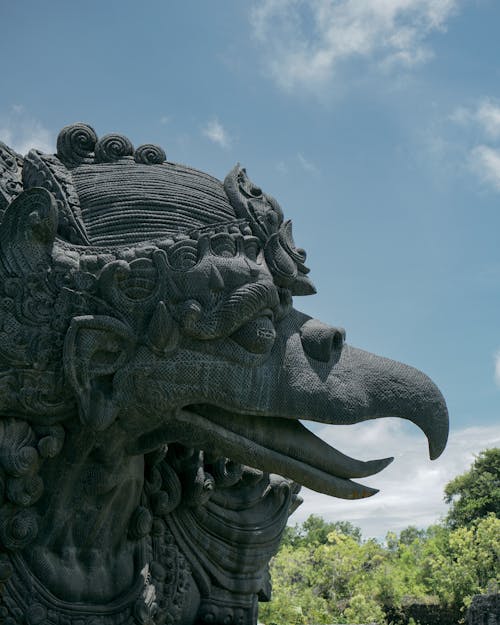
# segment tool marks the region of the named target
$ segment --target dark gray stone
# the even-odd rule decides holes
[[[495,594],[481,595],[475,595],[467,612],[467,617],[466,619],[467,625],[500,625],[500,594],[496,593]]]
[[[0,384],[0,453],[1,479],[0,536],[1,620],[14,625],[104,625],[216,623],[254,625],[258,601],[270,598],[268,562],[277,549],[288,516],[299,503],[297,483],[337,497],[356,499],[377,492],[352,480],[381,471],[392,459],[363,462],[345,456],[311,434],[297,419],[346,424],[387,416],[407,417],[427,434],[431,458],[440,455],[446,443],[449,422],[443,397],[431,381],[416,369],[347,346],[344,331],[309,318],[292,307],[292,296],[315,293],[305,263],[306,253],[295,246],[290,222],[285,220],[277,202],[254,185],[238,165],[223,182],[201,172],[167,161],[162,149],[150,144],[136,148],[120,134],[98,138],[91,127],[77,123],[60,131],[56,156],[33,151],[23,157],[0,145]]]

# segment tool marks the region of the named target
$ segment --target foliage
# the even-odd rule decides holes
[[[480,452],[472,466],[468,471],[450,481],[445,488],[445,502],[452,504],[447,517],[447,522],[451,528],[469,525],[476,519],[486,517],[490,512],[500,516],[500,448],[496,447]]]
[[[387,624],[386,612],[403,610],[412,604],[440,605],[448,609],[465,610],[475,593],[497,592],[500,581],[500,520],[494,511],[484,515],[486,507],[469,504],[459,508],[454,520],[465,518],[462,513],[474,511],[479,515],[465,524],[448,522],[421,529],[411,526],[398,533],[388,532],[385,545],[373,540],[362,540],[360,530],[349,523],[331,523],[313,515],[302,524],[288,529],[283,546],[272,562],[273,601],[260,607],[260,620],[268,625],[355,623]],[[446,493],[460,493],[460,499],[454,502],[455,508],[460,500],[474,498],[480,492],[465,479],[468,475],[482,476],[490,486],[490,502],[495,498],[495,487],[489,477],[498,466],[499,450],[488,450],[481,453],[470,471],[451,482]]]
[[[493,514],[485,518],[476,520],[468,527],[460,527],[455,530],[449,531],[443,528],[434,532],[433,536],[429,538],[424,546],[422,572],[428,590],[437,595],[443,603],[450,605],[460,603],[467,607],[473,595],[487,592],[492,588],[497,587],[500,582],[500,519]]]
[[[359,542],[361,541],[361,530],[357,527],[347,521],[327,522],[322,517],[312,514],[301,524],[296,524],[292,527],[287,527],[282,540],[282,544],[295,547],[316,544],[316,545],[328,543],[328,535],[333,532],[339,532],[352,537]]]

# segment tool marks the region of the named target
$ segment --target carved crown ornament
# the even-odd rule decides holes
[[[358,499],[377,492],[353,480],[381,471],[392,459],[362,461],[347,457],[304,428],[299,418],[344,425],[382,416],[399,416],[415,422],[428,437],[431,458],[441,454],[448,431],[446,405],[437,388],[425,375],[408,366],[347,346],[344,331],[313,319],[294,309],[293,297],[314,293],[304,251],[295,245],[291,226],[276,200],[254,185],[238,164],[222,182],[203,172],[168,161],[163,149],[150,143],[137,148],[123,135],[109,134],[99,138],[90,126],[80,123],[62,128],[54,155],[32,150],[23,157],[0,142],[0,622],[10,625],[193,625],[197,623],[256,625],[258,602],[270,599],[269,560],[276,551],[288,516],[300,503],[298,483],[337,497]]]

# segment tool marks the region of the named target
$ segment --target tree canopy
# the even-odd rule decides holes
[[[468,526],[476,519],[485,517],[490,513],[494,513],[498,518],[500,514],[500,447],[485,450],[479,453],[471,468],[467,471],[451,480],[445,487],[445,501],[451,505],[447,518],[448,525],[452,528]]]
[[[328,536],[333,532],[338,532],[350,536],[360,543],[361,539],[361,530],[348,521],[344,521],[328,522],[318,515],[312,514],[301,524],[297,524],[287,527],[283,537],[282,544],[296,547],[301,546],[326,544],[328,541]]]
[[[261,604],[259,620],[267,625],[291,625],[376,622],[381,625],[388,624],[389,614],[417,603],[464,611],[475,594],[498,591],[500,580],[500,552],[499,483],[500,449],[482,451],[469,471],[451,481],[446,487],[445,496],[452,506],[447,521],[424,529],[411,526],[398,533],[389,531],[383,543],[373,539],[363,540],[360,529],[347,522],[329,522],[313,514],[303,523],[287,529],[282,547],[272,562],[273,598],[269,604]]]

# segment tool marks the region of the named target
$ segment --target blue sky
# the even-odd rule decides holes
[[[350,504],[308,493],[297,520],[316,510],[326,517],[355,519],[370,536],[414,522],[422,526],[443,515],[442,487],[455,473],[464,471],[481,448],[500,444],[499,404],[500,400],[500,256],[497,243],[500,226],[500,4],[492,0],[293,0],[132,2],[127,0],[77,3],[54,0],[50,2],[1,2],[3,84],[0,93],[0,138],[22,152],[33,146],[54,152],[57,133],[67,122],[86,121],[100,133],[122,132],[136,144],[155,142],[165,147],[169,160],[190,164],[223,178],[237,160],[246,166],[253,181],[275,196],[294,223],[295,241],[306,249],[318,295],[296,300],[297,307],[328,322],[344,326],[351,344],[409,363],[426,371],[441,387],[450,407],[452,434],[449,450],[433,464],[426,458],[424,441],[416,430],[391,421],[363,425],[364,430],[331,429],[322,433],[344,451],[377,458],[383,449],[397,456],[395,464],[372,481],[384,491],[370,501]]]

